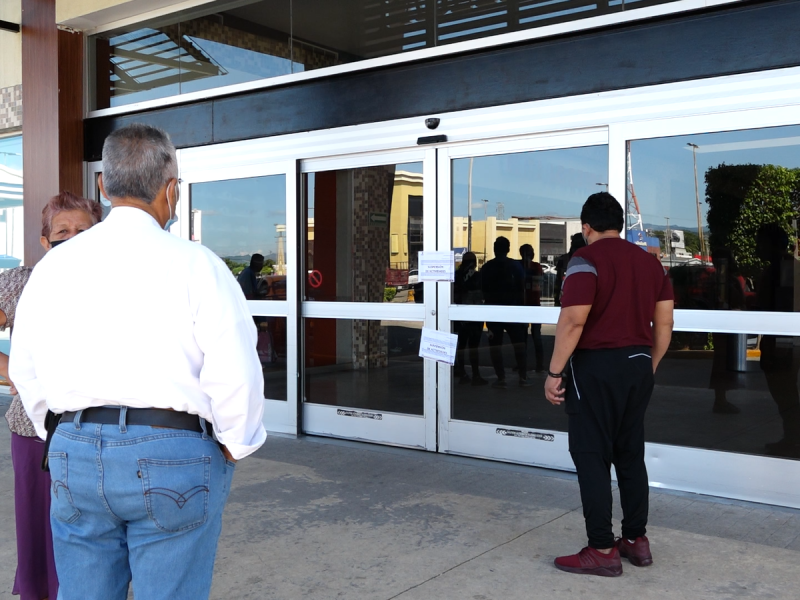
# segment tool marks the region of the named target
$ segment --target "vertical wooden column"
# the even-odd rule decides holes
[[[23,103],[24,242],[24,265],[32,266],[43,256],[43,250],[39,243],[42,209],[51,197],[64,189],[79,194],[83,194],[83,138],[82,117],[83,47],[82,34],[57,30],[55,19],[55,0],[22,0],[22,73]]]

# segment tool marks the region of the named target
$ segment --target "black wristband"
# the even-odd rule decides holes
[[[547,373],[549,377],[556,378],[563,378],[565,377],[565,373],[554,373],[548,370]]]

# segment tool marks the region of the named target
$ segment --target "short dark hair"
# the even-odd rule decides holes
[[[501,255],[506,256],[510,251],[510,242],[507,238],[503,236],[498,236],[494,242],[493,246],[495,255]]]
[[[590,195],[584,204],[580,216],[582,224],[587,224],[593,229],[598,232],[604,232],[610,230],[621,232],[624,226],[624,213],[621,205],[612,195],[607,192],[601,192]]]

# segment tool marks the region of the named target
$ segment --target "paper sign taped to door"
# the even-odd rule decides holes
[[[428,328],[423,328],[421,338],[419,356],[451,365],[455,363],[455,358],[458,336]]]
[[[418,278],[420,282],[429,281],[454,281],[454,254],[452,250],[445,252],[419,252],[418,257],[419,265]]]

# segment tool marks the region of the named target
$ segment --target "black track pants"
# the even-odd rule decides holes
[[[569,419],[569,448],[577,470],[589,544],[593,548],[608,548],[613,545],[611,480],[610,473],[611,463],[616,469],[623,511],[622,536],[631,539],[644,535],[646,531],[649,491],[644,456],[644,416],[654,385],[650,347],[634,347],[577,351],[571,360],[571,373],[568,378],[565,404]]]

